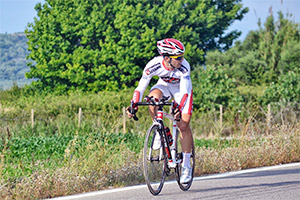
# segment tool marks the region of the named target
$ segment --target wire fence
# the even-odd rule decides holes
[[[279,103],[268,104],[267,108],[259,107],[255,110],[244,110],[236,112],[231,123],[236,127],[238,127],[238,123],[241,123],[241,116],[244,115],[244,122],[246,115],[248,121],[253,124],[260,122],[262,122],[266,124],[267,129],[269,129],[275,124],[287,125],[290,124],[295,124],[299,123],[300,117],[300,104],[296,103],[288,103],[284,105]],[[50,114],[46,114],[40,115],[38,110],[32,109],[28,112],[23,111],[17,116],[12,117],[8,115],[0,109],[0,123],[3,129],[7,125],[14,123],[30,123],[33,129],[38,121],[49,121],[49,119],[55,119],[56,116]],[[224,106],[220,105],[218,110],[214,111],[214,116],[211,120],[215,123],[218,129],[221,130],[224,128],[224,123],[229,120],[226,117],[226,112],[228,112]],[[80,107],[75,115],[70,119],[77,123],[78,128],[80,128],[85,115],[93,116],[95,118],[100,116],[100,113],[92,112],[87,111],[89,110],[84,110]],[[122,125],[122,130],[124,134],[127,129],[126,125],[128,120],[126,114],[125,108],[124,106],[120,112],[116,114],[119,115],[113,120],[118,120]]]

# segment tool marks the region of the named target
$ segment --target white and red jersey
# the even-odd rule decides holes
[[[142,98],[145,90],[153,76],[158,76],[159,78],[158,83],[151,89],[157,88],[161,90],[164,94],[164,96],[168,96],[170,93],[171,97],[169,98],[174,98],[177,103],[179,103],[182,109],[187,111],[183,113],[191,113],[192,107],[192,85],[190,75],[190,65],[184,58],[179,69],[170,69],[165,66],[163,60],[163,56],[158,56],[149,61],[144,69],[142,77],[139,82],[138,86],[135,90],[133,97],[133,102],[138,102],[142,101]],[[162,85],[163,87],[167,86],[167,90],[160,89]],[[183,108],[187,105],[188,108]]]

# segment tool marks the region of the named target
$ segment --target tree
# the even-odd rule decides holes
[[[208,53],[207,58],[207,65],[228,65],[228,70],[231,71],[232,77],[236,78],[241,85],[256,85],[269,84],[273,82],[277,82],[279,76],[284,75],[289,71],[298,71],[300,62],[299,57],[300,31],[299,25],[288,18],[292,15],[287,14],[287,18],[284,18],[283,14],[279,11],[278,16],[279,19],[275,22],[272,14],[268,17],[263,27],[261,27],[259,21],[259,30],[255,31],[250,31],[243,42],[239,42],[231,49],[225,52],[220,52]]]
[[[154,1],[142,0],[71,0],[67,1],[47,0],[44,4],[38,3],[35,8],[38,16],[26,29],[26,33],[29,40],[28,44],[30,52],[29,58],[37,62],[29,64],[30,70],[26,77],[39,79],[32,85],[42,90],[63,92],[69,90],[86,90],[90,91],[115,90],[134,86],[141,76],[141,72],[148,60],[157,55],[156,46],[157,40],[169,37],[173,37],[182,41],[186,47],[186,55],[192,66],[204,63],[204,53],[213,49],[226,50],[232,45],[232,41],[241,34],[236,30],[224,35],[225,30],[236,20],[241,20],[246,12],[247,8],[242,8],[241,0],[218,0],[214,1],[208,0],[158,0]]]

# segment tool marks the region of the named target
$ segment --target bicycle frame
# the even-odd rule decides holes
[[[168,157],[169,161],[169,164],[168,164],[170,168],[175,168],[177,164],[181,162],[181,160],[177,160],[177,156],[176,147],[175,147],[178,135],[177,134],[177,124],[173,116],[170,114],[164,111],[163,111],[161,106],[159,106],[155,120],[162,125],[163,133],[164,133],[164,141]],[[165,127],[163,123],[163,121],[164,117],[165,117],[172,121],[172,135],[173,143],[170,147],[168,140],[167,141],[167,136],[165,132]]]
[[[172,102],[164,102],[163,104],[159,104],[156,102],[153,101],[149,102],[142,102],[136,103],[137,106],[141,105],[145,106],[146,105],[158,106],[158,109],[153,123],[159,123],[162,131],[164,140],[164,145],[166,149],[168,158],[168,166],[171,168],[175,168],[178,163],[181,163],[181,159],[177,160],[177,156],[176,147],[175,147],[178,135],[177,134],[177,125],[176,121],[172,115],[164,111],[163,108],[164,105],[168,105],[173,107],[174,103]],[[166,135],[164,123],[163,124],[164,116],[173,122],[172,127],[172,134],[173,144],[170,146]],[[160,160],[162,156],[162,152],[160,152]],[[137,118],[134,120],[138,120]]]

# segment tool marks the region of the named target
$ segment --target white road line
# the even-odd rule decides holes
[[[285,164],[267,167],[264,167],[249,169],[237,171],[224,173],[220,174],[216,174],[198,177],[194,177],[194,181],[209,179],[219,178],[231,176],[235,175],[261,171],[288,167],[299,166],[300,166],[300,161],[299,163],[295,163]],[[121,188],[112,189],[99,191],[85,193],[74,195],[66,196],[62,197],[52,198],[52,200],[69,200],[81,198],[85,197],[89,197],[103,194],[112,193],[130,190],[144,188],[148,187],[145,185],[138,185],[136,186],[132,186]],[[177,182],[175,181],[170,181],[165,183],[166,184],[172,184]]]
[[[296,163],[284,164],[273,166],[263,167],[248,169],[237,171],[229,172],[220,174],[216,174],[207,176],[199,177],[194,178],[194,180],[199,180],[208,179],[219,178],[231,176],[235,175],[248,173],[252,172],[256,172],[260,171],[276,169],[281,168],[297,166],[300,166],[300,162]]]

